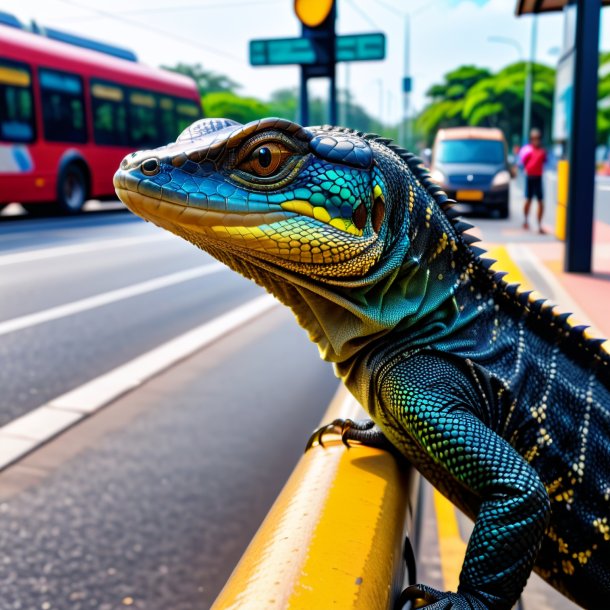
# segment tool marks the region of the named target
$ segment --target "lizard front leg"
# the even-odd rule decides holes
[[[445,593],[421,586],[421,590],[432,603],[427,608],[437,610],[467,608],[509,610],[517,600],[532,570],[549,516],[549,499],[545,488],[536,472],[510,445],[487,426],[475,414],[484,411],[476,401],[488,400],[467,373],[454,362],[430,352],[406,359],[390,370],[380,382],[379,393],[380,423],[384,432],[440,491],[452,490],[459,495],[460,490],[479,501],[479,510],[463,564],[457,593]]]

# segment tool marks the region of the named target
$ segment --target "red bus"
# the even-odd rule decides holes
[[[87,198],[106,198],[113,195],[112,177],[123,157],[131,151],[159,146],[174,140],[183,129],[201,116],[200,96],[193,80],[184,76],[54,40],[16,28],[0,25],[0,209],[9,202],[20,202],[31,213],[53,210],[67,214],[78,214]]]

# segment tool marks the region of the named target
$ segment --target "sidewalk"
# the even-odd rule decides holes
[[[569,320],[571,324],[587,324],[591,326],[591,334],[605,338],[610,337],[610,225],[596,220],[594,231],[593,273],[587,274],[567,273],[563,271],[564,243],[549,235],[543,239],[511,241],[503,244],[490,242],[486,242],[483,234],[484,247],[489,250],[489,256],[499,260],[494,269],[509,271],[505,281],[522,283],[529,289],[533,289],[557,305],[559,310],[573,313]]]

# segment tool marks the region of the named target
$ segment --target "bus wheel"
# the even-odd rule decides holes
[[[64,168],[60,174],[58,179],[57,194],[57,209],[60,213],[72,215],[80,213],[87,198],[87,179],[84,171],[78,165],[71,163]]]

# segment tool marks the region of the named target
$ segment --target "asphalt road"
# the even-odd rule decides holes
[[[338,383],[287,310],[277,307],[160,375],[0,473],[0,609],[112,610],[129,606],[154,610],[206,609],[221,588],[296,463],[311,429],[318,423]],[[93,213],[74,219],[0,220],[0,280],[4,289],[0,305],[0,425],[263,293],[259,288],[227,270],[173,284],[11,331],[11,321],[97,296],[213,263],[205,254],[124,213]]]
[[[182,333],[262,293],[259,288],[227,270],[120,300],[103,307],[98,307],[0,335],[0,356],[4,364],[0,369],[0,425]],[[75,219],[51,219],[0,223],[0,281],[2,285],[2,298],[0,302],[0,333],[3,322],[119,289],[213,263],[210,257],[183,241],[170,236],[124,212],[107,214],[91,214]],[[44,248],[51,256],[37,260],[23,261],[14,257]],[[52,257],[56,248],[75,248],[72,254]],[[112,240],[121,240],[122,247],[109,247],[117,243]],[[80,251],[82,247],[98,248],[90,251]]]

